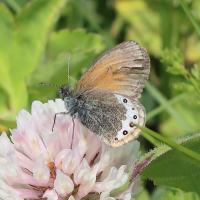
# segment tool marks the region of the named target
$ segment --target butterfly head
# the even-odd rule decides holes
[[[59,87],[58,85],[58,90],[59,96],[63,99],[68,96],[68,95],[70,91],[69,87],[64,87],[60,85]]]
[[[59,96],[63,99],[69,95],[70,91],[69,87],[67,86],[63,87],[62,85],[58,85],[60,86],[51,84],[41,82],[40,85],[47,85],[57,87],[58,89]]]

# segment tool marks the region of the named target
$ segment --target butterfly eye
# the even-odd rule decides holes
[[[133,118],[136,119],[137,119],[137,115],[134,115]]]

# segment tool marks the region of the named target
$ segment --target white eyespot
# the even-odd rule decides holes
[[[137,119],[137,115],[133,115],[133,119]]]
[[[127,103],[128,102],[126,98],[124,98],[123,101],[125,103]]]
[[[127,135],[128,133],[127,129],[126,131],[125,129],[123,132],[123,135]]]

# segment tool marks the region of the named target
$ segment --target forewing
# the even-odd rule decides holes
[[[88,69],[77,84],[75,90],[85,91],[88,90],[98,90],[109,91],[120,94],[128,95],[134,98],[139,98],[148,78],[150,71],[150,59],[145,49],[141,48],[139,44],[135,41],[126,41],[105,52],[97,59],[94,62]]]

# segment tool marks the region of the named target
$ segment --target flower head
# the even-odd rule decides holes
[[[142,190],[138,186],[140,182],[140,178],[136,177],[126,190],[110,194],[114,190],[123,186],[129,179],[128,173],[139,155],[139,142],[135,141],[128,144],[122,147],[116,148],[112,148],[103,143],[95,135],[87,129],[75,118],[74,123],[69,115],[57,115],[55,125],[52,133],[52,127],[55,114],[66,110],[62,100],[58,99],[55,102],[51,101],[45,104],[38,101],[33,102],[31,114],[24,110],[20,111],[17,118],[17,129],[10,130],[12,143],[4,132],[0,137],[0,199],[7,199],[20,200],[25,199],[29,200],[36,199],[61,200],[68,199],[72,200],[85,198],[90,199],[123,199],[130,200],[132,193]]]

